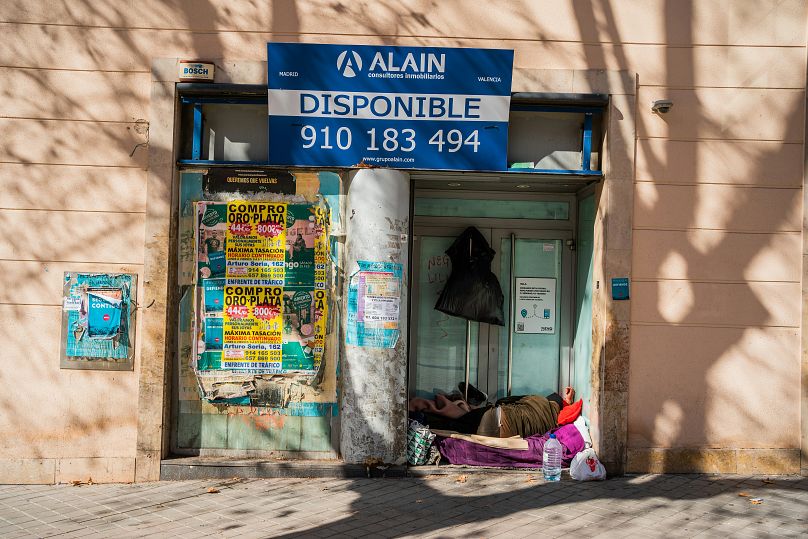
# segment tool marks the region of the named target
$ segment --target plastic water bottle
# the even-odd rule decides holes
[[[555,482],[560,481],[561,473],[562,447],[555,434],[550,434],[549,438],[544,444],[542,460],[543,465],[542,468],[545,481],[550,481]]]

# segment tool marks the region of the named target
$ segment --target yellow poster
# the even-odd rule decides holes
[[[285,269],[286,225],[287,203],[244,201],[234,201],[227,204],[226,254],[226,278],[229,285],[284,285]]]
[[[227,284],[224,289],[223,334],[223,354],[221,366],[225,369],[249,370],[256,369],[266,372],[282,372],[283,322],[283,286],[244,286]]]
[[[315,289],[325,290],[327,283],[327,270],[329,247],[329,236],[327,232],[328,224],[328,216],[326,213],[326,209],[320,206],[313,206],[312,210],[314,214],[315,222],[315,270],[314,277]]]
[[[314,290],[314,333],[315,337],[313,350],[315,360],[314,360],[316,367],[320,364],[324,351],[327,320],[327,314],[328,304],[325,290]]]

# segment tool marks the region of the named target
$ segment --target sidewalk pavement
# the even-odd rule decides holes
[[[758,477],[695,475],[648,475],[617,478],[595,483],[581,483],[566,479],[559,483],[545,483],[540,475],[497,473],[386,479],[263,479],[203,480],[114,485],[0,486],[0,537],[28,537],[171,537],[250,537],[528,537],[724,537],[808,536],[808,477]]]

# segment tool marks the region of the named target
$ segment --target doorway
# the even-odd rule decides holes
[[[546,395],[569,385],[574,376],[572,359],[574,278],[573,228],[575,204],[560,197],[543,197],[497,200],[481,198],[477,192],[472,199],[420,199],[416,193],[413,235],[409,391],[411,396],[431,397],[437,392],[450,392],[468,377],[470,383],[488,395],[490,402],[508,395],[537,394]],[[491,268],[501,286],[504,297],[504,326],[465,320],[438,311],[434,307],[451,273],[451,262],[445,251],[468,226],[476,226],[496,253]],[[469,217],[475,205],[488,217]],[[520,213],[518,207],[533,206],[527,213]],[[496,206],[502,204],[502,213],[497,213]],[[434,209],[444,205],[442,213]],[[529,215],[545,218],[528,219]]]

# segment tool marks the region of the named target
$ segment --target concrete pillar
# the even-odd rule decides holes
[[[340,451],[345,462],[373,464],[383,463],[402,464],[406,461],[407,334],[409,215],[410,186],[409,175],[399,171],[384,169],[362,169],[350,174],[347,190],[346,217],[345,281],[344,296],[347,305],[349,278],[358,268],[356,260],[401,263],[403,270],[403,278],[400,310],[400,335],[395,348],[379,348],[361,347],[344,344],[341,356],[341,370]]]

